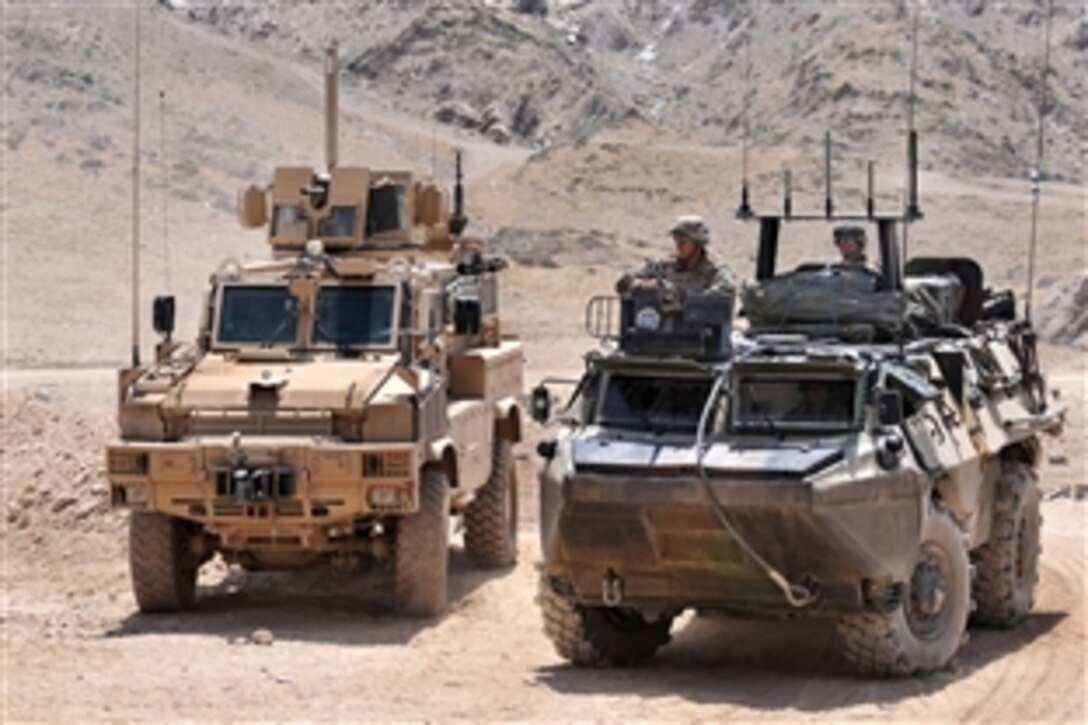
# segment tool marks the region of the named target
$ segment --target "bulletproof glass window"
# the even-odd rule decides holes
[[[320,220],[318,235],[323,238],[349,238],[355,236],[356,214],[356,206],[333,206],[328,215]]]
[[[734,405],[733,420],[735,428],[761,432],[775,432],[785,429],[843,430],[854,427],[856,418],[856,386],[854,380],[808,378],[797,380],[756,378],[740,380]]]
[[[272,237],[309,237],[308,221],[301,208],[292,204],[276,204],[274,208],[271,230]]]
[[[709,379],[685,378],[668,378],[611,373],[606,377],[605,387],[596,422],[601,425],[643,429],[650,431],[669,431],[694,433],[713,384]]]
[[[312,340],[315,345],[358,346],[387,346],[393,343],[395,291],[394,286],[327,286],[320,289],[317,296]]]
[[[294,343],[297,339],[298,307],[297,302],[285,285],[231,285],[223,288],[217,338],[219,343],[233,343],[267,345]]]
[[[366,225],[366,235],[369,236],[403,228],[405,217],[405,201],[404,186],[390,183],[381,183],[370,188],[369,192]]]

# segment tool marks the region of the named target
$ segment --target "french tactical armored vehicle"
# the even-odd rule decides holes
[[[155,329],[165,335],[151,364],[120,371],[119,439],[107,448],[113,505],[130,509],[130,564],[135,597],[141,611],[181,610],[194,604],[197,567],[215,554],[251,569],[293,568],[318,563],[353,566],[365,557],[392,562],[395,606],[409,614],[435,615],[446,607],[449,516],[463,515],[467,554],[485,567],[512,565],[516,556],[517,484],[511,446],[519,440],[523,353],[519,342],[503,334],[498,313],[497,276],[502,261],[487,257],[482,241],[464,236],[459,155],[453,215],[441,191],[409,173],[336,164],[336,54],[331,49],[326,68],[329,170],[321,174],[308,167],[280,167],[268,188],[251,187],[240,194],[240,217],[246,228],[266,227],[273,258],[252,264],[224,263],[211,277],[195,347],[172,342],[173,298],[156,299]]]
[[[740,296],[749,325],[745,335],[731,334],[732,301],[670,290],[660,281],[623,297],[592,299],[586,312],[590,331],[615,343],[610,352],[592,352],[567,404],[553,415],[552,380],[532,391],[533,418],[558,427],[540,446],[542,573],[539,597],[546,632],[561,656],[580,665],[623,663],[648,657],[669,640],[671,622],[685,609],[754,615],[827,617],[836,619],[848,659],[864,673],[886,676],[925,673],[945,667],[964,641],[969,618],[982,625],[1012,626],[1032,608],[1040,545],[1039,489],[1040,432],[1058,432],[1063,412],[1047,402],[1030,323],[1017,319],[1011,294],[985,291],[980,268],[971,259],[914,259],[902,266],[896,228],[920,217],[915,198],[902,216],[879,216],[869,207],[856,217],[834,215],[829,194],[825,215],[791,215],[788,190],[784,215],[757,217],[744,200],[739,215],[761,226],[756,275]],[[871,226],[879,239],[880,268],[810,264],[779,275],[775,262],[785,223],[844,219]]]

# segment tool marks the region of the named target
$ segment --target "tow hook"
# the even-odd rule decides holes
[[[605,573],[602,579],[602,599],[605,605],[611,607],[619,606],[623,598],[623,579],[616,573],[610,567]]]

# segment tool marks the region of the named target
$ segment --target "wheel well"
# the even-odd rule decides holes
[[[459,488],[459,482],[456,457],[455,451],[452,446],[448,446],[443,450],[441,458],[435,465],[440,468],[446,473],[450,488]]]
[[[1038,463],[1040,452],[1040,447],[1038,442],[1034,437],[1029,439],[1008,445],[1000,452],[1000,457],[1003,462],[1021,462],[1033,466]]]
[[[522,439],[521,412],[519,406],[515,405],[510,407],[505,416],[495,420],[495,437],[508,440],[512,443],[519,443]]]

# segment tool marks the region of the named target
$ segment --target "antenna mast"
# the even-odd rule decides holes
[[[131,260],[132,285],[131,336],[131,363],[134,368],[140,366],[140,350],[139,329],[140,325],[139,306],[140,287],[139,283],[140,205],[140,104],[140,80],[140,4],[135,4],[134,9],[134,127],[132,159],[132,205]]]
[[[1040,88],[1037,115],[1038,119],[1036,145],[1035,163],[1030,173],[1030,180],[1032,203],[1028,267],[1028,282],[1025,306],[1025,318],[1031,325],[1033,306],[1035,260],[1037,244],[1037,224],[1041,192],[1041,175],[1044,150],[1044,126],[1047,98],[1047,80],[1050,70],[1051,28],[1053,12],[1053,0],[1049,0],[1048,4],[1045,34],[1044,62],[1040,77]]]
[[[909,258],[909,222],[922,216],[918,203],[918,155],[917,132],[915,126],[915,112],[916,94],[915,90],[919,19],[919,6],[915,5],[912,25],[911,42],[911,57],[909,75],[909,84],[907,118],[908,135],[907,140],[906,198],[903,228],[903,261]]]
[[[738,215],[747,216],[752,214],[750,203],[748,177],[748,148],[750,141],[750,108],[752,104],[751,68],[750,51],[751,27],[745,37],[745,99],[742,111],[744,115],[744,127],[742,145],[742,197]]]
[[[167,154],[166,129],[166,106],[165,91],[160,89],[159,93],[160,147],[161,163],[163,174],[162,227],[163,256],[165,287],[167,293],[171,293],[172,283],[169,241],[169,220],[168,215],[170,187],[170,172]]]
[[[338,47],[335,40],[326,51],[325,66],[325,113],[326,135],[326,161],[328,170],[332,171],[338,163],[338,84],[339,70]]]

